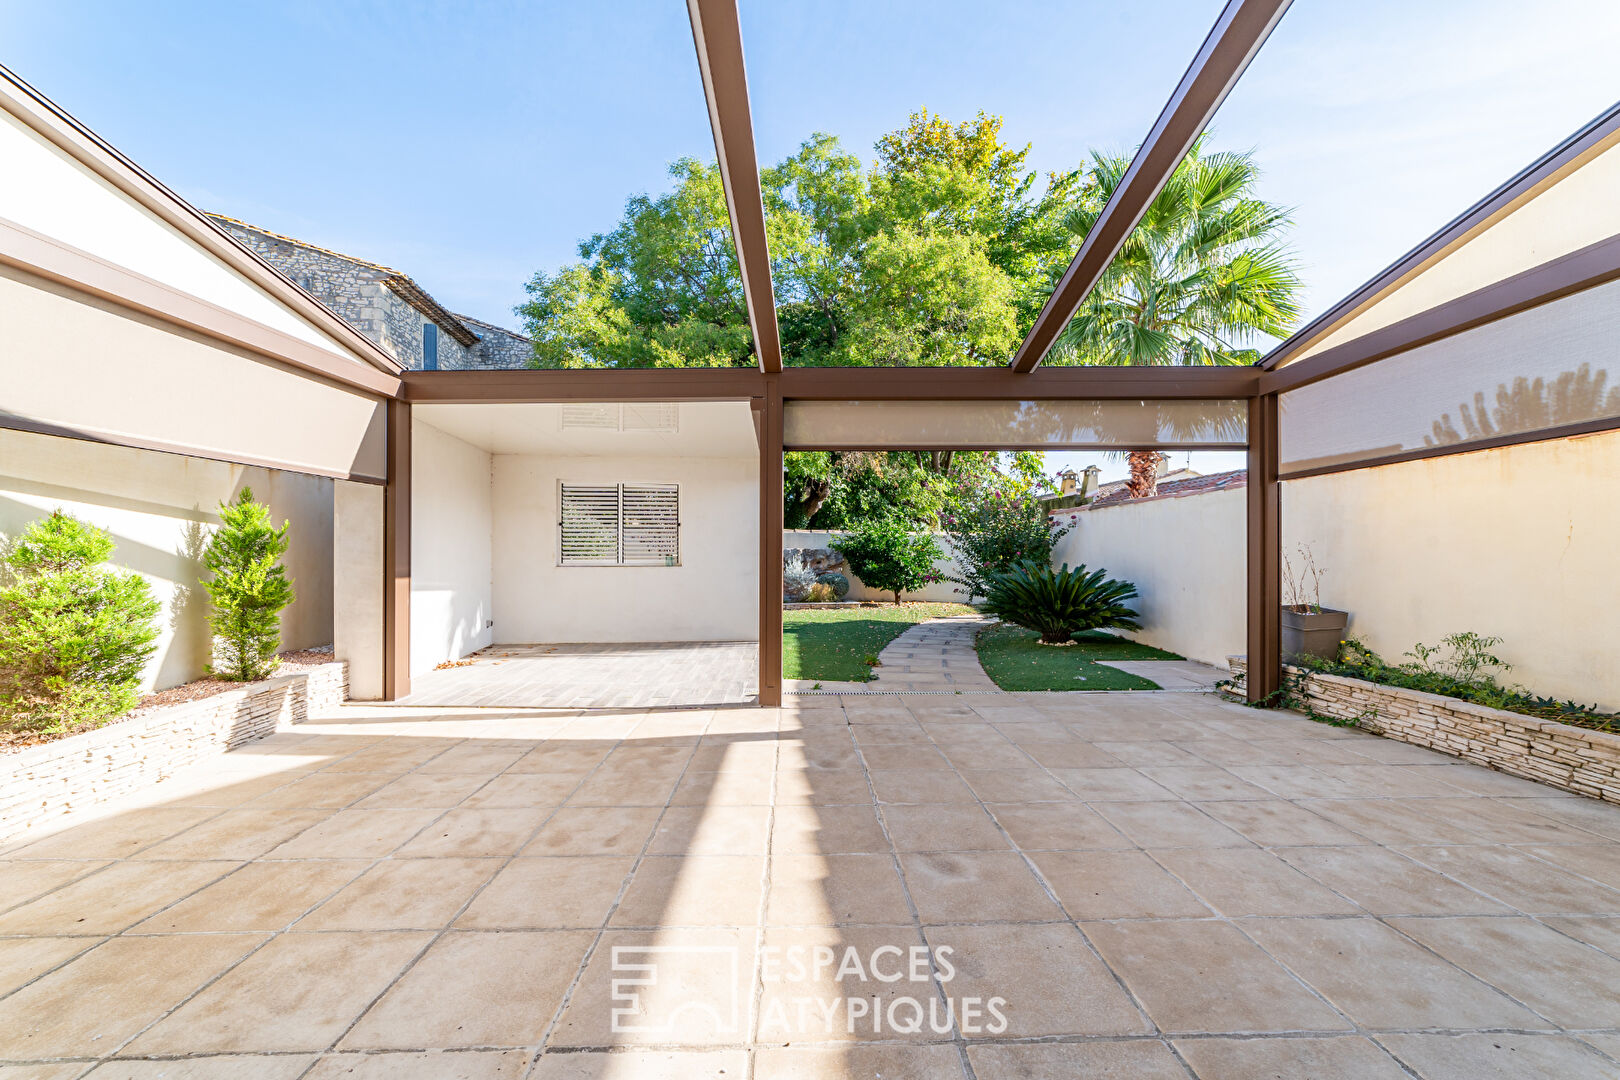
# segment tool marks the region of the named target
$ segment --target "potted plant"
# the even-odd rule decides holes
[[[1330,660],[1337,657],[1340,644],[1344,639],[1348,620],[1348,612],[1323,607],[1320,602],[1320,571],[1309,548],[1303,544],[1298,547],[1299,565],[1285,555],[1283,561],[1283,579],[1285,598],[1281,618],[1281,650],[1285,659],[1301,656],[1313,656]]]

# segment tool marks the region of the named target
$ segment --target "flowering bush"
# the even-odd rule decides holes
[[[1048,565],[1056,543],[1071,527],[1058,525],[1030,490],[993,483],[976,485],[960,484],[956,494],[957,510],[944,516],[943,524],[962,574],[949,578],[971,603],[974,597],[988,594],[990,575],[1008,570],[1020,562],[1028,561]]]

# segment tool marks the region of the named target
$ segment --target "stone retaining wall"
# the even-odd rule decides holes
[[[0,841],[13,840],[62,812],[104,802],[166,778],[182,767],[242,745],[307,718],[329,712],[347,698],[347,663],[334,661],[303,672],[276,677],[193,702],[166,707],[137,718],[0,756]]]
[[[1341,720],[1354,720],[1358,727],[1396,740],[1420,745],[1495,769],[1579,794],[1620,803],[1620,736],[1541,719],[1443,696],[1288,666],[1284,672],[1312,711]],[[1228,657],[1237,686],[1241,687],[1246,667],[1245,657]]]

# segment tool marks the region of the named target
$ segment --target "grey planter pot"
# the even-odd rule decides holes
[[[1325,608],[1318,612],[1298,612],[1283,608],[1281,615],[1281,648],[1285,659],[1303,655],[1332,659],[1336,657],[1339,644],[1343,640],[1348,618],[1348,612]]]

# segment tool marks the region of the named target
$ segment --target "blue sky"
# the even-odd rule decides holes
[[[405,270],[451,309],[510,326],[527,276],[569,260],[580,237],[613,225],[629,195],[662,188],[671,158],[714,153],[683,4],[670,0],[618,0],[614,3],[220,3],[0,0],[0,60],[197,205]],[[1619,97],[1620,14],[1610,0],[1297,0],[1213,125],[1216,145],[1255,149],[1266,171],[1265,196],[1296,208],[1294,245],[1308,286],[1308,314],[1330,304]],[[1142,137],[1221,6],[1214,0],[1109,3],[1018,0],[740,0],[761,159],[778,160],[814,129],[835,133],[861,152],[921,105],[960,119],[982,109],[1005,116],[1009,138],[1034,144],[1032,163],[1043,170],[1073,167],[1091,147],[1126,152]]]

